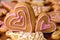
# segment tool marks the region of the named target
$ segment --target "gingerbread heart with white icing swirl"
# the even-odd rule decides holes
[[[25,3],[21,2],[23,3],[17,3],[17,4],[14,9],[14,12],[10,14],[8,13],[6,17],[5,18],[4,22],[6,26],[9,30],[15,31],[19,31],[30,32],[34,32],[35,26],[35,17],[34,12],[32,8],[29,4]]]

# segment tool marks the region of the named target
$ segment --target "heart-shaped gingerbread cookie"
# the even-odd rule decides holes
[[[38,18],[36,22],[36,26],[35,31],[37,32],[38,31],[42,31],[44,33],[48,33],[52,32],[56,30],[56,26],[54,22],[50,21],[50,20],[49,16],[45,13],[41,13]]]

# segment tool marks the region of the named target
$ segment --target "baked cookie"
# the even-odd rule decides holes
[[[50,33],[56,30],[56,26],[54,22],[50,21],[50,20],[49,16],[45,13],[41,13],[38,17],[37,21],[36,22],[35,32],[42,31],[44,33]]]
[[[31,33],[27,32],[17,32],[7,31],[6,34],[6,36],[11,38],[11,40],[48,40],[46,39],[45,39],[42,32]]]
[[[17,3],[9,2],[1,1],[1,5],[2,4],[4,8],[8,9],[9,11],[13,10],[16,4]]]
[[[44,0],[32,0],[31,3],[31,5],[34,11],[36,17],[41,13],[42,7],[44,3]]]
[[[53,32],[52,37],[51,35],[52,39],[59,40],[60,40],[60,30]]]
[[[50,16],[51,20],[55,22],[56,23],[60,23],[60,12],[58,11],[52,11],[54,12],[49,12],[48,15]]]
[[[7,30],[5,26],[4,25],[3,21],[0,21],[0,32],[6,32]]]
[[[5,8],[0,8],[0,17],[3,17],[1,16],[6,15],[7,11]]]
[[[18,31],[33,32],[34,32],[35,28],[35,21],[36,23],[35,18],[34,12],[32,8],[29,4],[25,3],[21,2],[23,3],[17,3],[17,4],[14,9],[13,13],[8,13],[4,20],[4,23],[9,30]]]

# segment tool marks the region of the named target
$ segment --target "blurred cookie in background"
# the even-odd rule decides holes
[[[7,38],[7,37],[5,33],[1,33],[0,36],[0,40],[6,40]]]
[[[6,16],[7,10],[5,8],[0,8],[0,17],[4,16],[5,14]]]
[[[57,31],[53,32],[51,37],[53,38],[51,39],[60,40],[60,31]]]
[[[56,23],[60,23],[60,11],[54,11],[47,13],[50,17],[52,21],[54,21]]]
[[[4,22],[2,21],[0,21],[0,33],[3,33],[7,31],[7,29],[5,25],[4,27]]]
[[[13,9],[15,5],[15,4],[12,3],[14,2],[9,2],[1,1],[1,3],[3,6],[5,8],[10,11],[13,10]]]
[[[42,12],[42,8],[44,4],[44,0],[32,0],[31,3],[31,5],[34,11],[36,17],[40,15],[39,14]]]

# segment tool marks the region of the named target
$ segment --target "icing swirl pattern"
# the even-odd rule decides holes
[[[48,15],[44,13],[41,13],[38,18],[36,22],[36,26],[35,31],[42,31],[44,33],[48,33],[52,32],[56,30],[56,26],[54,22],[50,21],[50,19]]]
[[[10,14],[9,12],[5,18],[4,22],[8,29],[15,31],[22,31],[29,32],[33,32],[35,27],[35,17],[34,12],[30,5],[29,5],[25,3],[19,3],[15,6],[14,11],[14,12]],[[8,17],[8,15],[9,15],[9,16]]]

